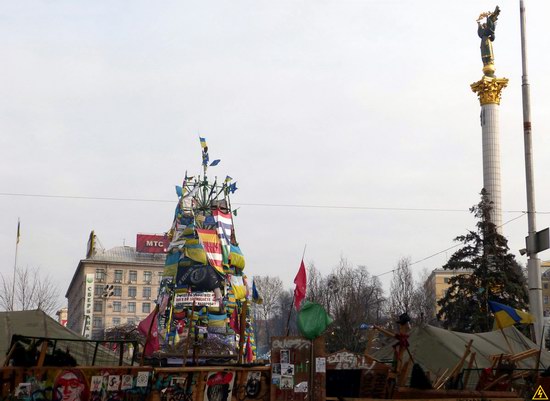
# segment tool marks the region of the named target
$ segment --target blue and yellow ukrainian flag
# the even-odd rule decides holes
[[[201,146],[204,150],[205,147],[206,149],[207,147],[206,139],[202,137],[199,137]]]
[[[536,322],[534,316],[528,313],[497,302],[489,301],[489,307],[493,313],[495,317],[495,326],[500,329],[511,326],[518,323],[528,324]]]

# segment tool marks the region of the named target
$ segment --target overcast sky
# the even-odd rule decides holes
[[[235,222],[238,240],[247,259],[247,275],[279,275],[290,289],[306,244],[306,259],[328,274],[342,256],[378,275],[392,270],[401,257],[411,257],[415,273],[442,267],[452,250],[427,258],[454,245],[453,239],[475,225],[467,209],[478,202],[482,183],[480,105],[469,85],[482,77],[476,19],[481,12],[495,9],[495,1],[324,0],[135,1],[28,1],[2,2],[0,14],[0,273],[11,276],[14,264],[17,218],[22,219],[18,266],[38,267],[55,278],[64,294],[80,259],[84,258],[89,231],[94,230],[105,248],[135,244],[136,232],[163,233],[170,228],[177,199],[173,186],[181,182],[186,170],[191,175],[201,172],[201,155],[198,134],[207,138],[211,159],[220,158],[223,162],[209,170],[209,176],[232,176],[240,189],[232,197],[233,206],[240,207]],[[502,1],[494,48],[498,76],[511,79],[500,106],[503,222],[517,218],[526,207],[522,118],[519,1]],[[549,99],[550,31],[547,26],[550,4],[547,0],[526,0],[536,188],[537,229],[550,226]],[[503,226],[512,251],[519,256],[528,230],[525,215]],[[146,202],[16,196],[11,194],[151,200]],[[391,275],[381,276],[386,286]]]

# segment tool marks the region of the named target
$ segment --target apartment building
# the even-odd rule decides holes
[[[451,277],[462,274],[471,274],[472,270],[459,270],[459,271],[440,269],[434,269],[431,273],[424,285],[427,293],[431,295],[434,298],[433,301],[435,305],[435,312],[439,311],[440,307],[437,303],[441,298],[443,298],[446,292],[449,287],[449,281]]]
[[[87,255],[85,259],[80,260],[66,294],[68,301],[67,327],[76,332],[88,338],[97,339],[103,338],[105,329],[129,323],[136,324],[147,316],[155,307],[155,302],[164,267],[165,255],[162,248],[162,242],[158,251],[140,248],[141,252],[130,246],[121,246],[106,250],[102,249],[96,245],[97,241],[92,231],[88,245]]]

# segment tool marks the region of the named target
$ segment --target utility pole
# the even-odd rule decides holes
[[[526,186],[527,200],[528,230],[528,234],[526,246],[528,261],[527,267],[528,271],[528,279],[530,312],[536,319],[534,324],[536,343],[541,344],[543,340],[542,338],[542,329],[544,324],[543,315],[542,292],[540,261],[538,254],[535,207],[535,198],[533,164],[532,140],[530,99],[530,89],[528,81],[527,64],[526,38],[525,25],[525,10],[524,1],[520,0],[520,19],[521,41],[522,71],[522,92],[523,114],[524,145],[525,157]]]

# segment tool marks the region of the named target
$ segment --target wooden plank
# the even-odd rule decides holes
[[[326,372],[316,372],[316,366],[317,358],[325,358],[326,354],[325,347],[325,336],[320,336],[313,341],[313,359],[310,364],[313,372],[313,400],[323,400],[326,396]],[[326,365],[326,358],[325,360],[325,367]]]
[[[468,384],[471,372],[471,370],[475,361],[476,355],[476,353],[475,352],[470,355],[470,359],[465,374],[463,381],[463,385],[464,389],[466,389]]]
[[[391,372],[389,366],[381,364],[377,364],[372,368],[368,370],[362,370],[361,376],[360,391],[359,395],[362,397],[374,397],[385,398],[389,379],[391,374],[393,379],[395,377],[395,373]]]
[[[47,340],[43,340],[41,346],[40,354],[39,358],[37,362],[37,367],[42,367],[45,360],[46,355],[48,347],[49,342]]]
[[[310,340],[297,336],[291,336],[287,337],[272,337],[271,348],[271,365],[273,369],[277,368],[281,369],[280,382],[288,384],[288,388],[283,385],[271,383],[270,401],[302,401],[309,400],[308,392],[295,391],[298,384],[306,382],[308,390],[311,385],[310,378],[310,369],[315,368],[315,361],[311,361],[311,349],[312,343]],[[292,374],[283,371],[283,367],[287,367],[291,364],[294,368]]]

